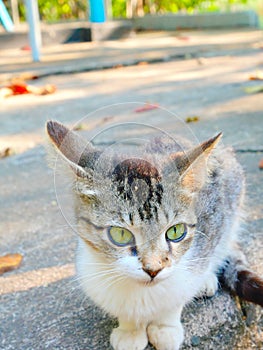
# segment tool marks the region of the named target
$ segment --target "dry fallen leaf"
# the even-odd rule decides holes
[[[90,130],[105,124],[106,123],[110,121],[115,117],[113,116],[107,116],[97,121],[96,121],[92,123],[86,124],[88,123],[80,123],[76,125],[75,124],[72,128],[72,130],[76,131],[89,130]]]
[[[53,85],[48,84],[44,86],[40,87],[38,87],[26,84],[25,81],[19,78],[15,78],[11,80],[10,84],[4,87],[0,88],[0,96],[3,97],[7,97],[15,95],[20,95],[27,94],[31,93],[37,95],[45,95],[54,93],[56,91],[56,87]]]
[[[6,272],[11,271],[18,268],[19,267],[21,263],[23,258],[21,254],[16,253],[14,254],[8,254],[4,256],[0,256],[0,275]]]
[[[117,64],[113,66],[113,68],[118,69],[118,68],[122,68],[125,66],[122,64]]]
[[[37,87],[29,85],[28,86],[28,91],[36,95],[45,95],[54,93],[56,91],[56,87],[54,85],[48,84],[42,87]]]
[[[141,66],[142,64],[142,66],[147,65],[150,63],[146,61],[141,61],[137,63],[139,64],[137,65]]]
[[[24,81],[27,81],[39,79],[39,76],[35,74],[33,74],[29,72],[23,72],[25,73],[21,73],[17,78]],[[16,78],[12,78],[11,82],[14,79]]]
[[[263,170],[263,157],[259,162],[259,163],[258,167],[259,165],[259,169]]]
[[[14,154],[15,154],[15,152],[12,148],[8,147],[2,150],[0,150],[0,159],[3,158],[5,158],[10,156]]]
[[[184,41],[189,41],[190,39],[190,37],[184,36],[179,34],[179,35],[176,36],[176,39]]]
[[[0,88],[0,97],[5,98],[13,95],[13,93],[12,89],[4,87]]]
[[[190,116],[185,119],[186,123],[198,122],[200,119],[198,116]]]
[[[134,110],[135,113],[139,113],[148,111],[159,108],[160,107],[156,104],[146,104],[142,107],[139,107]]]
[[[77,131],[85,130],[87,127],[86,128],[85,124],[81,123],[76,125],[72,128],[72,130]]]
[[[263,71],[260,71],[256,72],[257,73],[249,76],[249,80],[263,80]]]
[[[31,47],[29,45],[25,45],[20,48],[22,51],[31,51]]]
[[[254,93],[258,93],[263,92],[263,85],[258,85],[260,86],[253,86],[245,88],[245,92],[250,94]]]

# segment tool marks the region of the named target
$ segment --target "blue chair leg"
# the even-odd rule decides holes
[[[2,0],[0,0],[0,20],[4,27],[6,31],[11,32],[14,30],[14,25],[12,20]]]
[[[105,13],[105,7],[104,0],[89,0],[90,6],[90,21],[100,23],[105,22],[106,18]]]

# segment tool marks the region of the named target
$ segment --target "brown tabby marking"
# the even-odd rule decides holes
[[[133,158],[125,160],[116,166],[113,172],[113,178],[117,184],[117,191],[119,196],[134,203],[139,201],[140,203],[138,210],[141,220],[145,219],[150,220],[153,216],[157,216],[157,205],[161,205],[163,190],[161,183],[160,185],[161,176],[156,168],[147,161],[140,159]],[[142,180],[146,186],[140,188],[138,181]],[[132,212],[131,214],[131,222],[132,220]]]
[[[235,286],[237,295],[243,299],[249,301],[251,301],[260,305],[263,307],[263,280],[255,274],[252,272],[247,270],[243,270],[238,272],[237,276],[237,280]]]

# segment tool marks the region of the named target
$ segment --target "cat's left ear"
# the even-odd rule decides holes
[[[78,177],[86,178],[92,176],[93,169],[95,160],[97,159],[100,154],[100,152],[93,147],[93,145],[85,140],[76,133],[60,123],[55,121],[48,121],[46,125],[47,133],[53,145],[58,153],[69,165],[73,170]]]
[[[211,154],[211,153],[218,143],[222,136],[222,133],[220,133],[212,138],[202,143],[198,146],[183,153],[177,154],[179,153],[173,154],[169,157],[173,160],[173,166],[175,166],[178,173],[180,181],[183,187],[193,192],[200,190],[204,184],[208,174],[209,170],[207,165],[207,161]]]

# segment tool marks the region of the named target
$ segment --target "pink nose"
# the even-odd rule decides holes
[[[143,268],[143,269],[153,280],[156,276],[162,269],[156,270],[152,271],[154,270],[148,270],[150,269]]]

